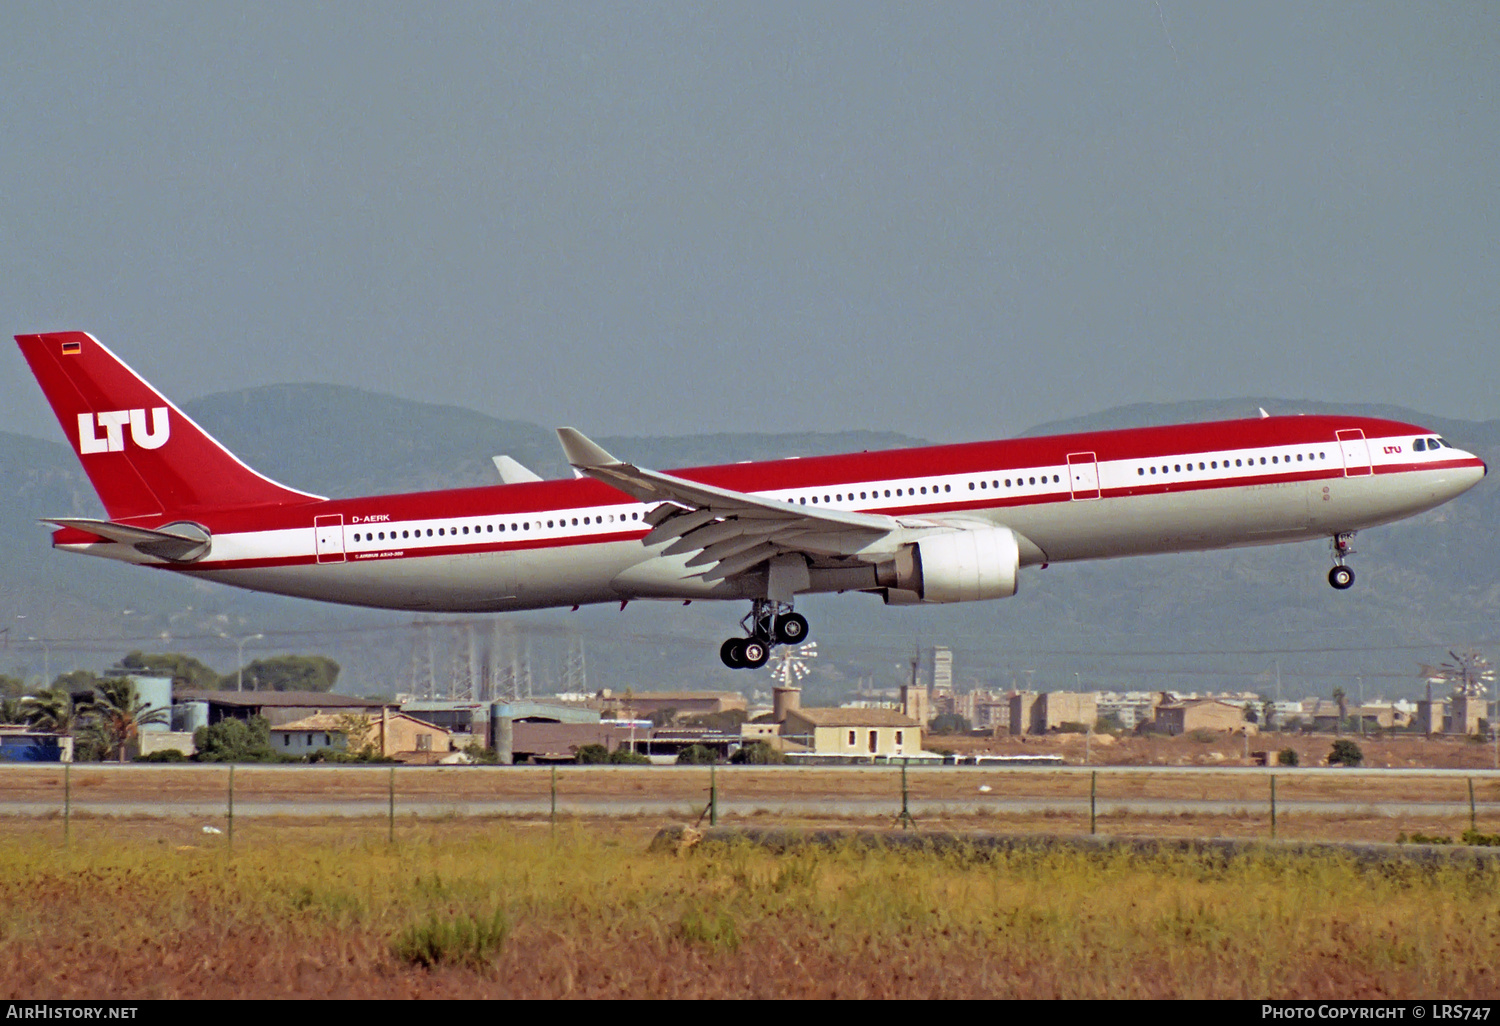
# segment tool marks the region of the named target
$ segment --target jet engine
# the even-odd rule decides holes
[[[981,527],[935,533],[902,548],[894,561],[877,568],[877,580],[886,590],[887,604],[903,604],[913,600],[937,603],[985,600],[1012,596],[1016,593],[1019,565],[1019,546],[1015,532],[1005,527]]]

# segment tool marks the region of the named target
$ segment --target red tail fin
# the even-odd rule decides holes
[[[182,515],[206,509],[303,503],[321,498],[279,485],[246,466],[92,336],[81,331],[19,336],[15,338],[112,520],[157,514]]]

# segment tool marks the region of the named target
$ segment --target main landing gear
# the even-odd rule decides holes
[[[1350,544],[1355,532],[1341,532],[1334,535],[1331,544],[1335,565],[1329,572],[1328,579],[1331,586],[1339,590],[1346,590],[1353,585],[1355,578],[1354,570],[1345,565],[1345,558],[1355,553]]]
[[[751,610],[740,623],[749,637],[728,639],[721,645],[720,654],[723,664],[732,669],[746,668],[754,669],[764,666],[769,659],[771,651],[776,645],[799,644],[806,640],[809,630],[806,618],[794,612],[791,604],[765,599],[754,599]]]

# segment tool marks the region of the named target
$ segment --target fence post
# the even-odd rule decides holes
[[[235,767],[232,762],[229,767],[227,803],[227,828],[228,846],[232,851],[234,828],[234,773]]]
[[[549,818],[552,828],[555,834],[556,817],[557,813],[557,769],[555,764],[552,764],[550,772],[551,789],[550,796],[550,809]]]
[[[388,843],[394,844],[395,777],[397,768],[393,764],[390,768],[388,783]]]
[[[1096,802],[1097,780],[1097,770],[1091,772],[1090,807],[1090,835],[1096,834]]]
[[[710,769],[711,774],[710,789],[710,826],[716,826],[718,813],[716,781],[716,764],[711,764]]]
[[[1475,800],[1474,787],[1472,777],[1467,778],[1470,813],[1470,828],[1471,832],[1477,832],[1477,824]]]
[[[70,807],[71,803],[70,778],[70,763],[64,763],[64,822],[65,830],[64,835],[65,847],[70,846]]]
[[[1276,776],[1273,772],[1270,777],[1270,805],[1271,827],[1271,839],[1275,841],[1277,830],[1276,793]]]

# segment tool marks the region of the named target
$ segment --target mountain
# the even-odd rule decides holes
[[[821,653],[806,701],[834,701],[864,683],[889,688],[905,677],[916,646],[951,645],[957,680],[1002,686],[1274,689],[1278,673],[1287,697],[1362,686],[1368,695],[1416,693],[1416,667],[1457,646],[1493,646],[1500,599],[1500,484],[1490,477],[1459,500],[1409,521],[1363,533],[1356,539],[1358,584],[1338,594],[1323,581],[1329,561],[1326,543],[1064,565],[1027,571],[1016,599],[951,607],[885,608],[872,596],[812,596],[798,604],[812,622]],[[410,615],[350,609],[249,593],[52,552],[38,516],[100,513],[75,457],[61,444],[0,432],[0,465],[12,487],[0,497],[0,526],[11,540],[0,574],[4,672],[100,668],[130,648],[186,650],[225,670],[233,669],[237,639],[264,633],[246,652],[324,651],[345,665],[340,691],[389,692],[433,679],[440,688],[469,665],[468,623],[474,623],[479,662],[529,662],[538,689],[578,685],[586,664],[588,686],[769,688],[769,677],[725,671],[716,650],[744,612],[736,603],[649,604],[506,616],[499,631],[491,618],[444,618],[416,625]],[[251,465],[288,485],[334,496],[487,484],[496,479],[490,456],[505,452],[548,478],[568,474],[551,430],[459,408],[412,402],[335,385],[282,385],[217,394],[186,405],[187,412]],[[1253,416],[1259,406],[1277,413],[1346,412],[1422,423],[1480,454],[1500,451],[1500,421],[1462,423],[1395,408],[1247,398],[1212,402],[1131,406],[1037,427],[1029,435]],[[662,468],[924,444],[894,433],[856,432],[600,438],[601,444],[625,458]]]

